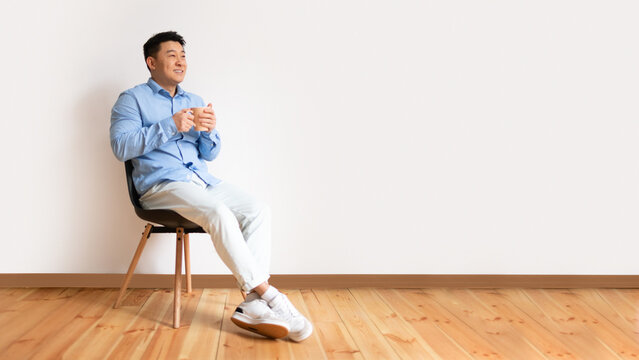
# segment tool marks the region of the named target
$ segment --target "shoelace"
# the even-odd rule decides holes
[[[261,298],[258,297],[248,301],[251,302],[257,302],[262,304],[264,306],[260,307],[262,308],[261,316],[265,316],[271,318],[277,318],[276,314],[270,308],[268,304],[268,302]]]
[[[264,303],[264,305],[265,307],[263,316],[265,316],[269,318],[281,320],[282,319],[278,316],[276,312],[271,309],[266,301],[262,300]]]
[[[284,295],[280,294],[276,299],[274,299],[277,304],[278,302],[280,306],[276,306],[278,310],[283,310],[287,313],[281,315],[288,315],[291,319],[300,315],[299,311],[297,311],[290,301]]]

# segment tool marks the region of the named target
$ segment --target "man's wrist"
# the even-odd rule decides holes
[[[170,117],[165,119],[159,122],[161,127],[164,132],[169,138],[173,136],[178,133],[178,130],[175,121],[172,116]]]
[[[202,134],[208,137],[212,137],[210,136],[213,135],[216,130],[215,128],[214,128],[209,131],[202,131]]]

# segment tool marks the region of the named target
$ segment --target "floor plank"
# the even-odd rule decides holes
[[[639,346],[634,339],[626,334],[600,313],[591,308],[590,306],[583,302],[572,292],[565,290],[542,290],[575,319],[573,321],[582,322],[589,330],[589,331],[619,355],[623,359],[639,359]]]
[[[119,339],[124,333],[128,327],[135,319],[140,308],[139,306],[123,306],[117,309],[110,307],[99,320],[72,344],[63,354],[63,358],[68,359],[102,359],[107,357]]]
[[[118,293],[118,289],[98,289],[103,292],[99,299],[85,308],[73,319],[60,329],[58,334],[53,334],[53,336],[48,336],[46,339],[32,354],[32,359],[60,359],[68,348],[83,335],[83,334],[100,320],[107,310],[111,309],[117,297]]]
[[[472,297],[466,290],[460,289],[456,289],[448,290],[441,289],[437,290],[425,290],[426,294],[471,328],[501,354],[508,359],[522,358],[527,359],[544,359],[545,357],[541,351],[533,345],[506,320],[486,307],[483,303]]]
[[[0,336],[0,359],[264,359],[599,359],[639,359],[639,289],[582,289],[560,290],[528,289],[388,289],[374,288],[282,290],[296,307],[313,322],[314,334],[299,344],[286,339],[274,340],[240,329],[229,320],[242,298],[238,289],[194,289],[193,293],[182,295],[181,328],[172,328],[173,291],[168,289],[132,289],[128,291],[120,309],[112,309],[119,289],[37,288],[2,288],[0,292],[0,323],[4,326]]]
[[[195,312],[202,293],[202,289],[193,289],[193,293],[182,292],[181,303],[181,317],[180,328],[177,329],[173,328],[173,301],[170,301],[171,305],[158,327],[141,357],[143,359],[173,359],[177,358],[182,349],[187,334],[190,328],[191,323],[195,315]],[[172,290],[169,295],[173,296]]]
[[[330,300],[328,291],[323,289],[317,289],[313,290],[307,289],[301,291],[302,298],[308,310],[309,320],[313,323],[314,329],[314,336],[318,337],[321,344],[328,359],[363,359],[363,357]]]
[[[432,317],[427,316],[420,310],[419,306],[408,301],[394,289],[377,289],[377,292],[386,303],[390,307],[408,324],[413,328],[439,357],[443,359],[472,359],[473,357],[460,345],[453,339],[446,334],[446,332],[439,327]]]
[[[364,358],[375,359],[395,359],[399,358],[398,354],[391,348],[384,337],[378,330],[370,319],[366,312],[357,302],[350,292],[346,289],[328,290],[329,297],[332,303],[346,327],[348,331],[353,338]]]
[[[227,315],[223,310],[229,295],[229,290],[225,289],[204,289],[197,307],[190,327],[184,340],[178,359],[192,359],[196,360],[215,359],[217,355],[223,318]]]
[[[575,355],[573,350],[560,341],[547,329],[540,323],[521,310],[514,304],[507,299],[504,295],[494,290],[469,290],[470,293],[482,302],[487,308],[491,309],[494,315],[501,317],[513,326],[544,354],[544,356],[550,359],[578,359]]]
[[[634,325],[635,329],[639,329],[639,290],[632,290],[625,289],[621,290],[616,290],[620,297],[627,301],[625,302],[635,309],[634,312],[631,310],[626,313],[626,319]]]
[[[148,289],[128,289],[122,302],[121,306],[142,306],[149,298],[153,293],[157,291],[156,289]]]
[[[433,322],[450,338],[460,345],[472,357],[478,359],[505,359],[506,357],[502,354],[491,344],[475,332],[473,328],[466,324],[451,313],[444,307],[422,290],[414,290],[398,290],[401,296],[408,302],[413,304],[420,312],[424,318]]]
[[[86,289],[74,295],[66,301],[63,306],[41,318],[37,325],[25,333],[13,342],[3,352],[3,356],[12,359],[25,359],[30,357],[36,350],[57,333],[67,324],[73,320],[78,314],[102,297],[104,291],[98,290]]]
[[[616,289],[603,289],[599,290],[593,289],[578,289],[573,291],[583,301],[599,312],[635,341],[639,340],[639,301],[633,302]]]
[[[4,311],[6,307],[10,305],[15,304],[23,299],[33,292],[38,289],[32,288],[0,288],[0,313]]]
[[[401,358],[408,359],[414,359],[418,358],[429,359],[439,359],[439,357],[434,351],[419,335],[412,327],[408,324],[391,308],[381,299],[374,289],[368,288],[358,288],[350,290],[356,300],[366,313],[389,344]]]
[[[518,307],[540,323],[562,342],[568,344],[578,358],[586,359],[590,358],[603,359],[618,359],[617,354],[599,339],[590,332],[589,329],[582,324],[574,321],[574,317],[563,309],[555,302],[539,289],[528,289],[524,290],[514,289],[504,289],[499,292],[506,294],[511,301],[516,302]]]
[[[14,304],[9,304],[0,315],[0,324],[2,324],[2,336],[0,336],[0,353],[4,351],[11,343],[19,339],[21,336],[40,324],[41,319],[54,312],[63,306],[75,295],[80,291],[77,289],[67,289],[54,288],[50,289],[39,289],[28,294],[19,301]]]
[[[171,307],[172,303],[171,301],[172,293],[160,290],[151,293],[145,300],[140,311],[133,322],[127,327],[115,346],[110,352],[107,358],[115,360],[127,358],[130,359],[139,359],[147,348],[159,325],[158,319],[161,319]]]

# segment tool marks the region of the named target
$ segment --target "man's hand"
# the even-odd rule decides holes
[[[212,108],[212,104],[210,102],[200,115],[199,119],[200,123],[200,125],[207,128],[207,132],[211,132],[216,126],[216,117],[214,112]]]
[[[179,132],[188,132],[194,125],[194,117],[189,108],[181,110],[173,115],[173,119]]]

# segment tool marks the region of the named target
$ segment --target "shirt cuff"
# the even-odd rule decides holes
[[[219,135],[217,129],[213,129],[211,132],[203,131],[202,130],[201,135],[207,139],[210,139],[214,141],[219,140]]]
[[[161,128],[164,134],[166,135],[167,139],[170,138],[178,133],[178,131],[174,121],[172,117],[167,117],[169,118],[164,119],[159,122]]]

